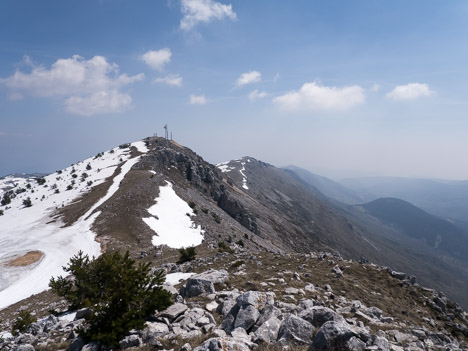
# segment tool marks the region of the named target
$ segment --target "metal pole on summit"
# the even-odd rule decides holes
[[[167,124],[164,125],[165,133],[165,139],[168,140],[168,128]]]

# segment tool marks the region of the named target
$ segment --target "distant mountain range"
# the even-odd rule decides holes
[[[463,221],[468,221],[468,181],[455,181],[401,178],[391,177],[374,177],[368,178],[347,179],[340,181],[341,185],[349,189],[362,199],[362,202],[369,202],[384,197],[392,197],[404,200],[430,213],[443,218],[448,218]]]

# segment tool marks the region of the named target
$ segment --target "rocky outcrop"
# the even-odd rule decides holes
[[[148,347],[163,349],[175,343],[182,343],[175,349],[184,351],[241,350],[253,350],[262,344],[272,344],[281,349],[296,345],[305,347],[310,351],[372,351],[387,351],[466,350],[467,348],[456,335],[466,335],[468,330],[466,324],[466,314],[459,306],[449,301],[443,294],[427,289],[419,289],[429,294],[424,302],[437,316],[438,320],[445,320],[451,331],[439,327],[431,329],[426,325],[436,325],[436,321],[421,319],[422,325],[410,324],[386,315],[379,307],[366,305],[360,301],[347,298],[334,292],[330,285],[314,285],[303,281],[307,274],[306,267],[300,266],[301,274],[292,271],[280,278],[271,278],[261,282],[260,286],[273,287],[282,283],[284,295],[280,296],[268,291],[241,291],[235,289],[216,291],[213,284],[218,284],[225,288],[234,274],[241,275],[242,270],[231,274],[221,269],[211,269],[190,277],[175,298],[177,302],[162,312],[153,314],[143,330],[133,330],[119,342],[120,349]],[[0,332],[0,349],[5,351],[20,350],[30,351],[47,349],[47,345],[53,345],[64,340],[69,340],[68,350],[77,351],[104,350],[98,343],[85,343],[79,336],[79,328],[85,326],[83,317],[88,313],[85,309],[57,317],[50,315],[31,324],[27,331],[16,336]],[[320,263],[330,255],[313,254]],[[306,290],[315,297],[302,297]],[[389,272],[392,281],[401,280]],[[192,343],[203,338],[204,342]],[[379,268],[386,275],[385,268]],[[295,285],[288,287],[288,282]],[[434,309],[431,304],[439,308]]]

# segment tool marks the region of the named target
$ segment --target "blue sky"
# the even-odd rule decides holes
[[[162,126],[167,123],[175,139],[213,163],[248,155],[279,166],[294,164],[323,175],[335,177],[374,175],[467,179],[468,121],[467,93],[468,89],[468,3],[464,1],[250,1],[178,0],[24,1],[4,0],[0,5],[0,175],[16,172],[53,171],[124,142],[137,140],[163,131]]]

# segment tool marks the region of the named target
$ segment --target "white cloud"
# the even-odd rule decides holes
[[[5,78],[0,78],[0,84],[12,89],[10,96],[18,97],[24,95],[29,95],[37,97],[65,97],[65,106],[67,111],[75,114],[86,115],[101,113],[122,112],[130,107],[132,99],[128,94],[120,91],[121,88],[127,85],[144,79],[144,74],[129,76],[125,74],[119,74],[118,66],[114,63],[109,63],[105,57],[99,55],[87,60],[76,54],[70,58],[59,59],[48,69],[42,66],[32,66],[31,71],[27,73],[17,70],[12,76]]]
[[[241,76],[237,79],[236,84],[237,87],[241,87],[245,85],[255,83],[261,81],[261,73],[257,71],[252,71],[241,74]]]
[[[249,99],[252,101],[259,99],[265,98],[267,95],[268,94],[264,91],[254,90],[249,95]]]
[[[277,72],[274,77],[273,80],[274,83],[276,83],[280,76],[279,72]]]
[[[174,86],[181,87],[182,85],[183,78],[179,75],[166,75],[168,76],[156,78],[154,81],[157,83],[165,84],[170,86]]]
[[[151,50],[142,55],[141,58],[146,64],[152,68],[160,71],[163,70],[165,65],[169,63],[170,63],[172,54],[171,50],[168,48],[162,48],[164,49],[156,50]]]
[[[183,16],[180,22],[180,28],[186,31],[190,30],[201,22],[208,23],[216,19],[220,20],[226,17],[234,21],[237,17],[236,14],[232,9],[232,5],[227,5],[211,0],[181,0],[181,9]]]
[[[342,88],[322,86],[314,82],[309,83],[304,83],[300,89],[296,91],[292,91],[273,99],[273,102],[286,109],[294,110],[298,109],[319,110],[344,110],[363,103],[365,100],[364,89],[357,85],[347,86]]]
[[[207,103],[207,99],[206,99],[205,95],[190,95],[190,104],[196,104],[203,105]]]
[[[395,100],[412,100],[417,99],[421,97],[427,97],[433,94],[428,85],[419,83],[411,83],[404,85],[396,86],[392,91],[386,94],[387,98]]]
[[[374,92],[378,92],[380,90],[381,86],[378,84],[373,84],[372,88],[370,89]]]

